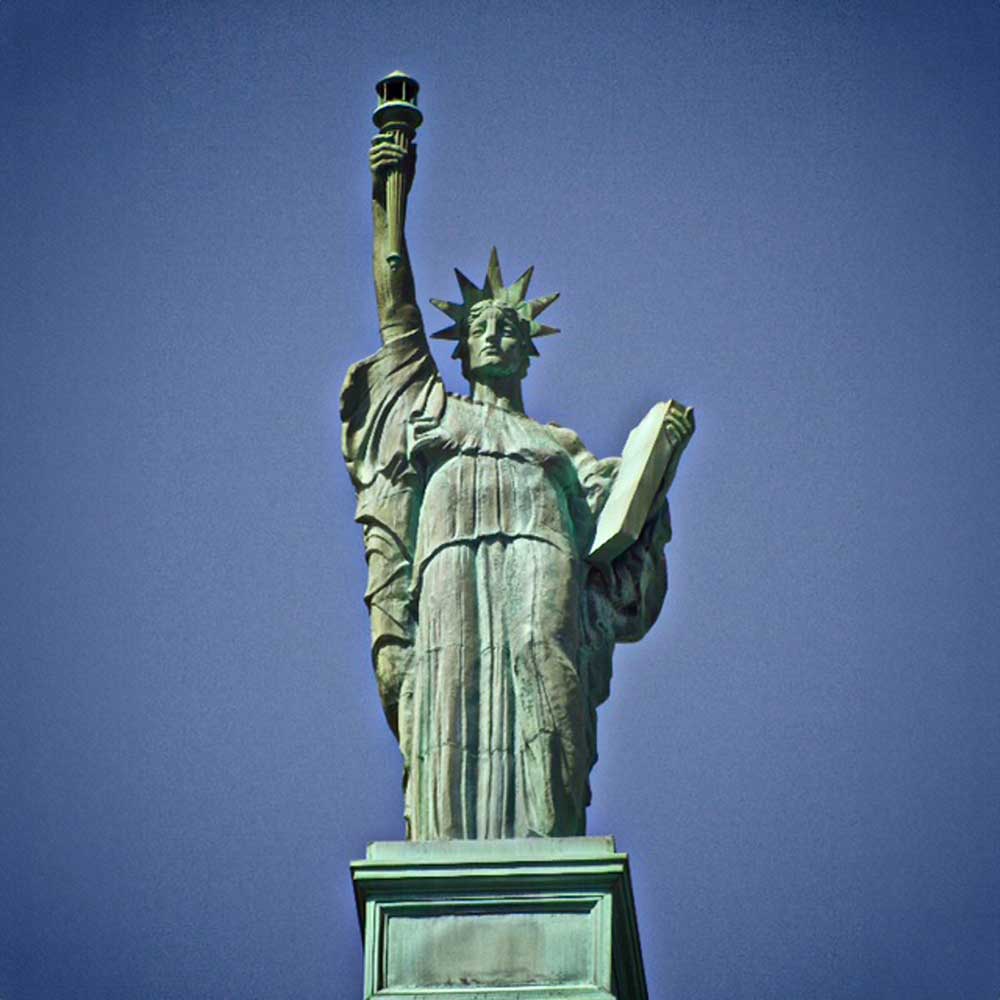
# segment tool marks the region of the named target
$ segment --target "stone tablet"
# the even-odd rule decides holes
[[[589,556],[592,561],[608,563],[636,542],[650,513],[653,503],[673,454],[674,447],[663,428],[670,409],[683,409],[672,400],[655,404],[640,423],[630,432],[623,451],[621,465],[608,499],[598,521],[595,537]]]

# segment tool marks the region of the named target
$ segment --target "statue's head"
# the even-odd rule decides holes
[[[503,284],[496,248],[492,248],[484,285],[480,289],[456,268],[456,273],[463,299],[460,304],[431,299],[432,303],[452,320],[452,325],[431,335],[436,338],[458,341],[452,356],[461,359],[463,373],[470,381],[515,376],[522,379],[526,373],[531,357],[539,354],[533,340],[540,336],[556,333],[557,329],[536,322],[535,317],[558,298],[558,293],[526,301],[525,296],[533,271],[531,267],[509,287]]]

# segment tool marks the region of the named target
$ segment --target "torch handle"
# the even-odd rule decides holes
[[[386,181],[386,208],[388,253],[386,259],[391,270],[397,270],[403,262],[403,238],[406,208],[406,179],[403,166],[389,172]],[[384,130],[407,152],[413,135],[408,129],[390,128]]]

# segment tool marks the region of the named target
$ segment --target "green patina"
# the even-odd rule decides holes
[[[608,695],[614,644],[640,639],[656,619],[666,592],[665,545],[671,535],[666,493],[694,427],[692,411],[676,404],[660,404],[640,426],[621,459],[597,459],[569,429],[537,423],[524,413],[521,386],[538,337],[557,332],[535,318],[558,297],[526,298],[532,269],[505,286],[495,248],[481,287],[457,272],[461,302],[432,301],[452,322],[435,336],[453,341],[471,390],[468,397],[447,393],[427,345],[404,235],[406,200],[415,175],[416,83],[395,73],[380,84],[379,133],[372,142],[374,277],[383,346],[348,373],[342,396],[343,450],[358,495],[357,518],[364,531],[375,672],[385,712],[403,750],[406,825],[410,840],[570,837],[584,834],[590,771],[597,757],[596,708]]]

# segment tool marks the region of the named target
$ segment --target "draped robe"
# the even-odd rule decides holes
[[[671,534],[667,501],[651,513],[639,540],[608,566],[597,568],[586,561],[598,516],[617,472],[618,459],[597,460],[568,428],[540,424],[521,413],[446,393],[421,329],[414,329],[350,368],[342,393],[343,451],[358,498],[356,518],[364,530],[374,665],[386,711],[397,731],[404,760],[405,815],[410,840],[583,835],[591,769],[596,760],[596,707],[608,697],[614,643],[639,639],[658,616],[667,587],[664,547]]]

